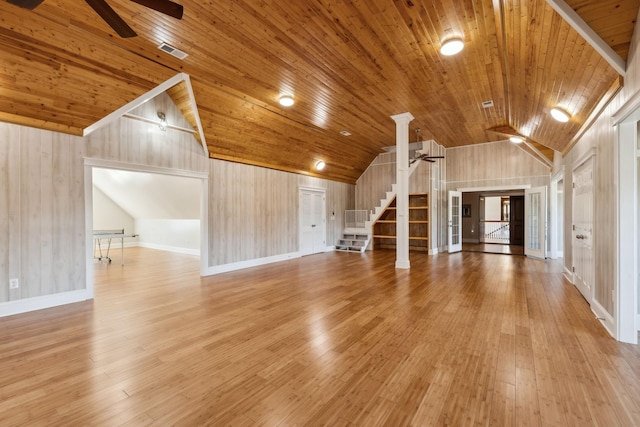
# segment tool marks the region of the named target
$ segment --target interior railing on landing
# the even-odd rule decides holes
[[[483,221],[480,221],[480,231],[481,243],[497,243],[510,244],[510,232],[509,221],[504,221],[487,220]]]
[[[345,210],[345,228],[365,228],[365,223],[369,218],[369,212],[366,210]]]

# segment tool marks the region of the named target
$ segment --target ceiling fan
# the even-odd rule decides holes
[[[113,28],[120,37],[125,38],[136,37],[136,33],[107,3],[105,0],[85,0],[104,21]],[[183,15],[183,6],[168,0],[130,0],[134,2],[180,20]],[[20,7],[33,10],[45,0],[6,0],[10,3]]]
[[[435,163],[435,159],[442,159],[445,157],[443,156],[430,156],[427,154],[420,154],[411,159],[409,164],[411,165],[417,161],[419,160],[423,160],[428,162]],[[415,130],[416,134],[416,143],[419,142],[419,138],[420,128],[416,128]]]

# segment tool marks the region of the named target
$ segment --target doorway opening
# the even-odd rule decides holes
[[[87,254],[87,288],[92,298],[94,297],[94,281],[97,265],[104,263],[124,271],[125,264],[124,247],[137,246],[168,252],[185,254],[198,257],[201,275],[205,274],[208,262],[208,175],[204,173],[174,170],[91,159],[85,159],[85,211]],[[102,254],[96,255],[96,241],[105,230],[121,230],[125,239],[112,236],[111,242],[103,242]],[[111,245],[109,254],[103,252]],[[135,238],[126,238],[133,235],[139,235]]]
[[[524,240],[525,234],[524,221],[525,211],[523,190],[496,190],[486,191],[466,191],[462,193],[462,250],[468,251],[520,255],[524,255]]]

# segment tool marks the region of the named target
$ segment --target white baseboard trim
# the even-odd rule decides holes
[[[204,275],[214,275],[243,269],[268,264],[288,260],[301,257],[300,252],[293,252],[279,255],[232,263],[209,267]]]
[[[331,252],[336,250],[336,246],[329,246],[325,247],[325,248],[324,252]]]
[[[437,248],[433,248],[435,249],[429,249],[428,254],[431,255],[435,255],[439,253],[439,249]]]
[[[572,284],[574,284],[573,272],[571,272],[565,265],[564,269],[563,274],[566,279]]]
[[[171,252],[200,256],[200,250],[196,249],[183,248],[163,245],[155,244],[154,243],[138,242],[136,246],[153,249]]]
[[[599,302],[594,299],[591,305],[592,312],[595,314],[597,319],[598,319],[613,338],[616,338],[615,329],[615,319],[606,310]]]
[[[86,289],[73,291],[37,297],[28,298],[20,300],[11,301],[0,303],[0,317],[9,316],[34,311],[87,300],[92,299]]]

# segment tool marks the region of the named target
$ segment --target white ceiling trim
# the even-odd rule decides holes
[[[534,146],[530,143],[524,139],[523,143],[525,146],[535,153],[534,159],[535,158],[543,163],[547,166],[551,168],[553,166],[553,162],[550,160],[543,154]]]
[[[563,0],[547,0],[554,10],[558,13],[602,56],[620,75],[625,76],[626,72],[626,62],[598,35],[571,7]]]
[[[177,75],[167,80],[151,90],[111,113],[102,119],[94,123],[83,130],[83,136],[87,136],[96,130],[105,126],[117,120],[136,108],[159,95],[165,92],[174,86],[184,81],[186,84],[192,108],[197,126],[197,133],[199,134],[205,156],[209,157],[209,153],[203,131],[201,122],[190,81],[189,75],[182,73],[178,73]]]

